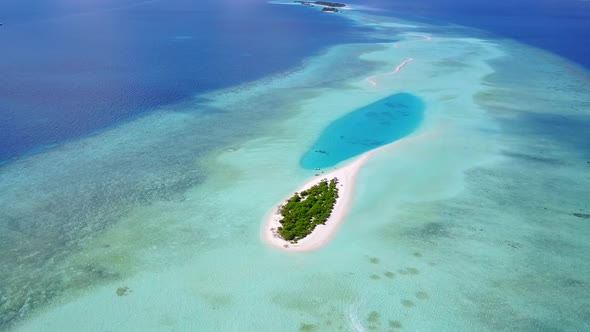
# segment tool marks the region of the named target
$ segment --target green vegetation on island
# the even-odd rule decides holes
[[[321,182],[300,193],[295,193],[284,205],[280,207],[280,214],[284,217],[279,222],[283,225],[278,228],[278,232],[285,240],[296,242],[310,234],[318,224],[325,224],[332,212],[338,196],[338,178],[334,178],[331,180],[323,179]]]

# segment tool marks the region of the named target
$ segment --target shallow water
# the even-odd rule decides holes
[[[324,168],[334,166],[341,162],[359,155],[363,153],[398,140],[412,133],[419,125],[422,119],[424,110],[424,104],[419,98],[407,93],[398,93],[351,112],[329,124],[322,132],[317,140],[302,158],[300,163],[302,167],[307,169]]]
[[[585,290],[590,282],[588,223],[578,215],[588,214],[589,168],[585,130],[573,131],[588,124],[589,73],[556,56],[506,40],[473,39],[470,29],[436,27],[363,14],[355,18],[355,23],[379,25],[374,34],[399,38],[400,43],[335,46],[320,56],[309,58],[299,70],[203,95],[101,133],[0,167],[1,260],[0,307],[2,328],[26,331],[127,331],[131,330],[276,331],[450,330],[457,331],[528,330],[589,330]],[[352,210],[333,241],[320,251],[291,255],[266,247],[259,239],[264,216],[280,201],[316,173],[299,165],[326,127],[355,111],[401,92],[420,97],[426,106],[420,126],[412,133],[375,155],[361,172]],[[394,77],[384,77],[375,89],[365,78],[389,71],[410,56],[415,60]],[[432,41],[415,38],[415,34],[430,34]]]

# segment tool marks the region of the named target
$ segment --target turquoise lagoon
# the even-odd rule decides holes
[[[341,162],[359,155],[363,153],[395,141],[406,136],[416,130],[422,119],[424,110],[424,103],[417,97],[407,93],[398,93],[356,110],[330,123],[310,149],[304,155],[301,160],[301,166],[307,169],[324,168],[334,166]]]
[[[456,26],[442,27],[347,11],[354,23],[371,27],[376,38],[399,38],[398,44],[341,44],[306,60],[298,69],[228,89],[203,94],[183,103],[166,107],[105,131],[2,166],[0,170],[0,199],[3,219],[0,258],[0,320],[3,329],[21,331],[498,331],[589,330],[590,282],[588,203],[590,176],[587,150],[590,96],[590,73],[563,58],[508,40],[483,38],[481,32]],[[375,154],[360,173],[352,209],[332,242],[319,251],[297,254],[276,251],[260,242],[262,222],[276,204],[316,173],[301,163],[331,126],[368,106],[401,95],[428,105],[416,130]],[[381,78],[377,89],[366,82],[365,77],[390,71],[409,57],[416,59],[397,74]],[[416,34],[433,36],[431,41],[417,41]]]

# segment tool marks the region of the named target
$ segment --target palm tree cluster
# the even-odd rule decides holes
[[[317,225],[325,223],[332,213],[335,204],[338,197],[337,178],[331,180],[323,179],[321,182],[300,193],[296,193],[280,208],[280,212],[283,217],[280,222],[282,226],[278,228],[278,232],[285,240],[295,242],[307,236],[314,230]]]

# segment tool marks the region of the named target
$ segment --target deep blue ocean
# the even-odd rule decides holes
[[[407,1],[369,0],[363,3],[377,8],[384,9],[390,14],[436,24],[446,24],[453,23],[478,28],[491,33],[499,37],[506,37],[553,52],[584,66],[590,69],[590,1],[578,0],[523,0],[501,1],[465,0],[423,0]]]
[[[0,90],[0,162],[5,161],[92,133],[153,110],[162,105],[173,104],[200,93],[249,81],[296,66],[304,57],[312,55],[333,44],[364,41],[362,32],[337,15],[326,15],[302,6],[273,6],[262,0],[189,1],[185,0],[155,1],[123,0],[79,1],[3,0],[0,4]],[[478,27],[499,36],[510,37],[557,53],[590,68],[590,48],[586,43],[590,38],[590,2],[574,0],[552,1],[516,1],[418,0],[414,1],[354,0],[360,4],[381,8],[394,15],[442,24],[455,23]]]
[[[0,161],[12,158],[99,130],[164,105],[176,103],[201,92],[232,86],[297,66],[305,57],[320,51],[328,45],[362,40],[346,19],[297,6],[278,6],[255,0],[188,1],[184,0],[154,1],[121,0],[115,1],[71,1],[3,0],[0,4],[0,42],[2,46],[0,56]]]

